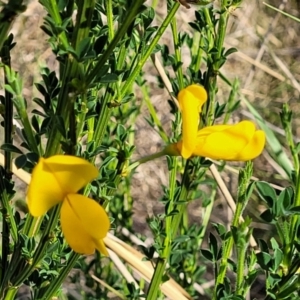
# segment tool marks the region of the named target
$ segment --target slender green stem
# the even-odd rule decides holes
[[[109,88],[109,86],[106,91],[106,93],[102,102],[101,103],[101,110],[98,121],[96,125],[95,131],[93,136],[93,140],[96,141],[97,145],[101,145],[102,141],[110,115],[111,112],[109,106],[108,108],[108,104],[112,98],[112,95],[108,92]]]
[[[72,252],[69,258],[66,266],[59,271],[59,274],[57,278],[51,282],[46,291],[43,292],[42,295],[37,295],[41,298],[38,299],[52,299],[57,293],[57,292],[65,279],[74,266],[78,260],[80,256],[81,255],[74,252]]]
[[[237,247],[237,268],[236,275],[237,273],[236,280],[236,294],[239,295],[243,295],[244,292],[243,283],[245,279],[245,267],[246,253],[247,253],[246,249],[246,245],[243,246],[245,247]]]
[[[293,241],[295,237],[296,233],[297,230],[296,230],[299,223],[299,216],[297,215],[293,215],[291,221],[290,232],[289,237],[290,235],[290,240]],[[295,200],[294,207],[299,207],[300,205],[300,178],[299,173],[300,175],[300,169],[298,169],[298,175],[296,179],[297,180],[296,185]]]
[[[150,283],[149,289],[147,295],[146,300],[156,300],[158,299],[157,296],[161,282],[162,277],[165,271],[167,260],[166,258],[159,258],[155,267],[154,273]]]
[[[236,77],[233,82],[231,88],[232,86],[230,93],[229,98],[226,105],[227,109],[225,114],[223,124],[227,124],[227,123],[229,120],[232,113],[232,109],[235,104],[236,104],[236,100],[239,90],[239,81]]]
[[[246,205],[248,200],[246,191],[251,177],[252,173],[253,164],[251,162],[247,162],[247,164],[244,169],[240,170],[239,181],[238,199],[237,200],[236,210],[233,217],[232,226],[238,228],[239,224],[239,220]],[[228,260],[230,256],[232,249],[234,241],[232,234],[225,242],[223,249],[223,251],[219,269],[219,272],[217,276],[214,293],[213,300],[217,300],[217,289],[220,284],[223,284],[227,269],[228,265]]]
[[[226,32],[227,25],[229,17],[229,13],[227,8],[226,7],[227,5],[226,0],[222,0],[221,8],[221,12],[219,20],[218,32],[216,36],[216,47],[218,50],[217,54],[214,60],[214,70],[217,71],[219,70],[222,63],[220,59],[221,59]]]
[[[27,107],[26,102],[22,95],[23,89],[22,81],[18,74],[14,71],[8,66],[4,64],[4,70],[6,78],[8,84],[6,84],[6,89],[10,89],[13,94],[13,102],[24,129],[24,131],[28,145],[32,151],[38,154],[39,152],[37,144],[34,135],[28,116],[27,111]]]
[[[76,117],[76,124],[77,122],[76,131],[76,136],[78,141],[80,140],[82,136],[85,123],[86,119],[86,115],[88,112],[87,101],[87,97],[86,93],[83,93],[81,96],[81,106],[80,111]]]
[[[125,19],[124,23],[119,27],[119,29],[111,42],[108,46],[106,50],[101,57],[90,74],[88,74],[86,81],[87,85],[89,85],[94,79],[98,74],[99,72],[103,67],[109,57],[113,52],[113,51],[121,39],[123,38],[127,31],[129,27],[132,23],[139,12],[140,8],[144,1],[145,0],[138,0],[134,2],[134,4],[130,10],[129,8],[128,14]]]
[[[57,26],[61,26],[62,25],[62,21],[58,6],[58,1],[54,0],[40,0],[41,3],[47,10],[54,22]],[[57,36],[57,37],[63,46],[66,51],[70,46],[67,38],[66,33],[63,29]]]
[[[211,215],[213,209],[215,196],[216,196],[216,189],[215,189],[211,191],[210,201],[209,204],[205,207],[205,211],[203,217],[202,225],[202,229],[201,234],[198,240],[198,249],[201,249],[202,244],[210,221]]]
[[[157,128],[160,135],[163,140],[163,141],[167,143],[169,139],[163,128],[161,123],[158,117],[155,109],[148,95],[147,91],[147,87],[145,85],[141,87],[141,88],[143,95],[143,99],[145,102],[149,112],[152,118],[154,124]]]
[[[169,183],[169,197],[170,195],[168,210],[167,214],[170,214],[174,209],[174,200],[176,187],[176,183],[177,171],[178,160],[176,157],[172,157],[171,160],[171,169]],[[166,241],[166,243],[163,256],[167,257],[169,250],[168,248],[170,247],[169,243],[172,239],[171,232],[172,234],[172,220],[171,216],[167,216],[166,219],[166,228],[165,233],[166,231],[166,236],[169,241]]]
[[[179,3],[175,3],[174,5],[156,33],[150,44],[144,54],[140,59],[138,63],[127,80],[123,87],[121,91],[121,98],[123,98],[126,94],[128,90],[132,85],[137,76],[141,70],[145,63],[152,53],[159,40],[163,34],[169,24],[170,24],[178,9],[180,4]]]
[[[163,156],[166,155],[165,150],[163,150],[161,151],[148,156],[142,158],[132,163],[127,169],[128,172],[135,169],[136,168],[140,165],[149,161],[151,161],[155,159]]]
[[[112,0],[108,0],[105,2],[106,8],[107,23],[108,29],[108,39],[110,43],[113,40],[114,36],[114,30],[113,13],[112,4]]]
[[[36,267],[37,264],[42,260],[45,255],[46,250],[51,240],[51,234],[50,234],[54,229],[57,223],[58,219],[58,213],[60,209],[60,206],[58,205],[51,210],[49,214],[49,219],[46,226],[45,230],[43,231],[41,239],[37,248],[34,254],[31,262],[26,264],[25,268],[22,268],[22,272],[18,272],[15,276],[11,281],[14,286],[17,286],[23,283],[28,277]]]
[[[13,95],[9,92],[5,90],[5,126],[4,139],[5,143],[10,144],[14,143],[13,142],[13,103],[12,98],[13,100]],[[9,151],[5,151],[4,154],[4,163],[5,177],[9,180],[11,179],[12,173],[12,153]],[[2,62],[9,68],[11,68],[11,62],[9,46],[5,45],[2,50],[1,53]],[[6,75],[5,78],[5,84],[9,83]]]
[[[4,179],[5,180],[10,183],[12,176],[12,153],[8,151],[4,151],[4,175],[0,170],[0,188],[1,192],[0,201],[2,208],[2,246],[1,261],[0,282],[2,282],[3,274],[6,272],[8,264],[8,258],[10,250],[10,234],[12,234],[13,239],[16,244],[18,237],[17,228],[15,222],[14,215],[9,202],[9,196],[5,187]],[[13,144],[13,104],[12,99],[13,95],[9,92],[5,90],[5,118],[4,122],[5,122],[4,142],[7,144]],[[1,54],[2,62],[10,68],[10,55],[9,46],[4,45],[2,49]],[[5,75],[5,84],[9,84],[7,78]],[[11,226],[13,230],[11,231]]]
[[[180,52],[179,38],[177,26],[177,22],[176,18],[173,18],[171,22],[171,26],[173,38],[174,47],[175,51],[176,67],[178,83],[179,85],[179,89],[181,90],[185,87],[184,85],[183,72],[182,67],[181,50]]]
[[[199,40],[199,42],[196,46],[196,61],[193,65],[193,68],[195,72],[199,71],[201,66],[202,58],[204,52],[202,48],[204,44],[203,39],[203,35],[201,34]],[[197,34],[196,32],[195,34]]]
[[[178,209],[178,213],[173,217],[170,227],[170,232],[167,236],[164,242],[164,247],[163,256],[158,261],[153,275],[150,284],[146,300],[157,300],[157,294],[159,290],[159,286],[161,283],[162,277],[165,271],[166,265],[171,252],[172,240],[176,237],[180,222],[183,214],[186,208],[186,204],[181,204],[177,205],[176,209]],[[187,200],[188,191],[190,183],[189,178],[188,171],[189,165],[189,161],[187,161],[184,172],[182,180],[181,190],[179,200],[185,203]]]
[[[79,74],[84,71],[80,69],[83,67],[76,61],[72,55],[69,55],[66,60],[64,69],[63,67],[62,84],[63,88],[62,88],[58,98],[58,103],[56,113],[56,115],[61,117],[65,121],[65,126],[68,130],[68,126],[70,114],[73,110],[71,108],[74,104],[77,92],[76,87],[71,84],[74,79],[78,79],[80,77]],[[75,51],[77,51],[81,41],[85,38],[89,36],[92,18],[93,13],[95,4],[95,0],[90,0],[86,1],[79,1],[77,16],[76,20],[76,24],[72,38],[72,44]],[[52,155],[57,154],[61,152],[61,135],[60,131],[55,128],[54,123],[49,138],[47,144],[45,156],[48,157]]]
[[[77,51],[82,40],[89,36],[89,35],[91,28],[91,22],[93,18],[93,14],[95,6],[95,0],[87,0],[83,1],[77,1],[77,9],[76,20],[76,24],[72,38],[72,42],[73,48]]]
[[[14,300],[18,291],[18,288],[16,287],[9,287],[5,293],[5,295],[3,299],[4,300]]]

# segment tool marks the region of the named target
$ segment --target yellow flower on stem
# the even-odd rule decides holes
[[[45,159],[41,158],[33,170],[32,177],[27,194],[28,207],[31,214],[35,217],[41,216],[54,206],[62,202],[61,211],[61,224],[63,232],[67,242],[74,251],[81,254],[92,254],[96,249],[105,255],[109,255],[104,245],[103,240],[107,233],[110,227],[109,219],[104,209],[95,201],[77,193],[82,188],[98,175],[98,169],[87,161],[74,156],[57,155]]]
[[[196,141],[198,129],[200,114],[203,105],[207,100],[207,93],[203,86],[193,84],[184,89],[179,92],[178,97],[179,105],[181,110],[182,116],[182,144],[181,155],[185,158],[189,158],[192,154],[196,146]]]
[[[215,125],[204,128],[198,131],[197,136],[195,141],[196,145],[192,155],[197,156],[207,157],[212,159],[232,161],[247,161],[255,158],[261,154],[265,145],[265,133],[261,130],[256,130],[254,122],[249,121],[243,121],[234,125]],[[180,141],[180,142],[166,146],[165,153],[169,155],[181,155],[184,141]]]

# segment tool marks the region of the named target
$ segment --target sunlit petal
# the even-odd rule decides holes
[[[250,160],[255,158],[261,154],[264,148],[266,139],[265,134],[263,131],[259,130],[257,131],[256,131],[252,139],[242,151],[237,155],[236,160],[245,161]]]
[[[192,154],[193,155],[211,158],[211,159],[244,161],[253,159],[261,154],[265,145],[265,133],[260,130],[256,131],[254,123],[250,121],[243,121],[235,125],[215,125],[204,128],[198,131],[196,141],[196,146]],[[166,155],[179,155],[182,153],[183,141],[178,142],[167,146],[164,150]]]
[[[207,157],[214,159],[231,160],[236,160],[239,154],[247,145],[251,140],[254,134],[255,130],[255,126],[252,122],[248,121],[244,121],[234,125],[217,125],[206,128],[199,130],[197,138],[197,146],[193,154],[196,155]],[[207,135],[205,138],[204,131]]]
[[[104,209],[97,203],[93,200],[78,194],[68,194],[64,200],[61,209],[61,225],[66,241],[75,252],[83,254],[92,254],[96,249],[103,250],[102,254],[108,254],[102,249],[100,240],[105,237],[110,227],[109,219]]]
[[[207,93],[203,86],[196,85],[191,85],[186,88],[180,91],[178,95],[178,99],[182,114],[182,133],[183,143],[181,153],[184,158],[190,157],[194,150],[196,145],[196,138],[198,130],[199,119],[199,115],[202,109],[202,105],[207,101]]]
[[[33,170],[32,177],[28,190],[27,197],[28,205],[30,213],[34,216],[40,216],[42,215],[53,206],[61,202],[66,194],[71,193],[75,193],[83,187],[93,179],[97,177],[98,173],[97,168],[87,161],[78,157],[61,155],[57,155],[47,158],[48,159],[41,158]]]
[[[97,169],[94,165],[87,161],[81,158],[74,156],[61,155],[57,155],[45,159],[45,163],[48,169],[46,171],[50,170],[57,180],[62,189],[65,194],[78,192],[78,191],[93,179],[97,177],[98,173]]]

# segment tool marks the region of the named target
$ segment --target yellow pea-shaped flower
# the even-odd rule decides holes
[[[206,157],[217,160],[238,161],[245,161],[254,159],[262,153],[265,145],[265,133],[261,130],[256,130],[254,123],[250,121],[243,121],[234,125],[215,125],[203,128],[198,131],[195,141],[195,147],[191,155]],[[184,141],[180,141],[180,142],[166,146],[165,153],[169,155],[181,155]]]
[[[96,201],[82,195],[76,193],[98,175],[98,171],[96,167],[84,159],[73,156],[56,155],[45,159],[41,158],[33,170],[32,177],[28,190],[27,197],[29,212],[36,217],[43,215],[51,208],[61,202],[60,216],[62,231],[67,242],[74,251],[81,254],[92,254],[96,249],[105,255],[108,255],[103,239],[109,230],[110,226],[110,221],[104,209]]]
[[[199,120],[200,113],[203,105],[207,100],[207,93],[203,86],[193,84],[184,89],[180,91],[178,95],[178,99],[181,111],[182,117],[182,142],[181,155],[185,158],[189,158],[192,154],[196,146],[196,139],[198,130]]]

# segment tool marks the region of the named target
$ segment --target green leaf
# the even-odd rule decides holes
[[[174,239],[174,243],[183,243],[189,241],[191,239],[190,236],[186,235],[182,235]]]
[[[108,74],[107,74],[102,77],[101,76],[100,82],[103,83],[113,83],[118,81],[118,76],[116,74],[110,73]]]
[[[218,243],[216,237],[211,233],[210,232],[209,239],[209,245],[211,252],[212,253],[215,260],[217,259],[218,255]]]
[[[213,255],[209,250],[205,249],[201,249],[201,253],[206,259],[210,261],[214,261],[213,256]]]
[[[5,143],[1,145],[0,149],[6,151],[6,152],[10,152],[14,153],[23,154],[23,152],[18,148],[14,145],[13,144]]]
[[[272,213],[270,209],[268,209],[264,211],[260,216],[261,219],[268,223],[273,223],[271,222],[275,221],[274,215]]]
[[[273,208],[274,203],[278,200],[277,199],[276,193],[274,189],[269,183],[261,181],[255,183],[260,198],[266,202],[270,208]]]
[[[27,156],[25,155],[21,155],[15,159],[15,164],[18,169],[21,168],[25,167],[27,163]]]
[[[271,255],[267,253],[263,252],[260,252],[256,254],[257,258],[257,259],[258,264],[263,268],[261,269],[268,270],[269,270],[269,264],[272,259]]]

